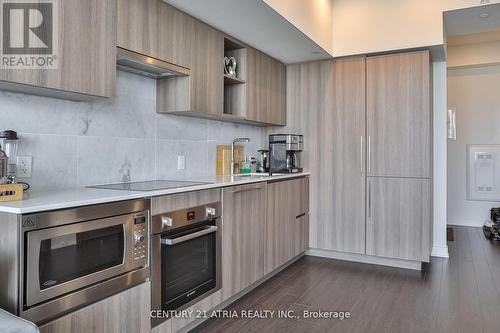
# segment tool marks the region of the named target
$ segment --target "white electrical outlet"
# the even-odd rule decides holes
[[[17,159],[17,164],[16,177],[19,178],[31,178],[32,174],[32,156],[18,156]]]
[[[185,156],[181,155],[179,155],[178,158],[178,164],[177,169],[180,170],[184,170],[186,166]]]

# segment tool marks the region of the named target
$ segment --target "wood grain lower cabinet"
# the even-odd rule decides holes
[[[40,333],[64,333],[71,332],[94,333],[142,333],[151,332],[151,321],[150,317],[151,297],[150,282],[147,282],[130,289],[64,316],[40,327]]]
[[[431,179],[392,178],[374,177],[367,177],[367,213],[366,236],[366,254],[377,256],[409,260],[428,262],[430,257],[431,243]]]
[[[116,68],[116,0],[65,0],[56,2],[58,19],[57,35],[53,36],[53,40],[58,40],[58,46],[54,53],[57,58],[57,68],[51,69],[0,69],[0,88],[21,92],[52,96],[69,99],[84,100],[92,96],[109,97],[115,94]]]
[[[291,180],[276,182],[268,184],[267,194],[268,202],[267,208],[266,231],[265,273],[266,274],[276,269],[303,251],[298,252],[298,249],[305,246],[305,240],[306,236],[301,234],[307,230],[304,224],[308,224],[308,219],[301,218],[308,214],[308,203],[307,206],[301,204],[307,195],[303,191],[308,183],[308,178],[301,178]],[[302,243],[299,247],[296,243]]]
[[[267,183],[259,183],[246,185],[223,188],[223,207],[222,274],[223,300],[227,299],[241,291],[264,276],[265,227],[266,219],[266,205]]]
[[[295,224],[294,247],[294,257],[304,252],[308,249],[309,233],[309,214],[305,213],[304,215],[300,215],[296,217]]]

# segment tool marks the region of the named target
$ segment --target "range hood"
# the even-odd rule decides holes
[[[179,66],[131,51],[118,47],[117,48],[117,67],[118,69],[138,74],[157,79],[174,76],[185,76],[190,75],[190,69]]]

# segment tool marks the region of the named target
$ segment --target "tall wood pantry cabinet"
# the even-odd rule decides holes
[[[302,155],[303,166],[311,171],[310,248],[358,255],[366,255],[420,262],[429,261],[431,241],[431,186],[432,182],[431,157],[430,61],[428,50],[370,57],[359,57],[290,65],[287,69],[287,103],[289,123],[284,131],[300,131],[305,135],[306,148]]]
[[[366,86],[367,152],[367,202],[366,253],[370,255],[418,261],[429,261],[431,245],[431,117],[430,94],[430,60],[428,50],[391,55],[378,56],[367,58]]]

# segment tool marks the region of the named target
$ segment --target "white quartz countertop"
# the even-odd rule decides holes
[[[150,191],[131,191],[100,189],[82,187],[78,188],[62,190],[55,190],[40,192],[33,191],[25,193],[23,201],[0,202],[0,212],[19,214],[23,214],[53,210],[98,204],[135,199],[147,198],[164,195],[208,189],[262,182],[280,180],[305,176],[311,174],[305,171],[304,173],[286,174],[267,176],[220,176],[200,178],[190,178],[189,181],[206,182],[207,184],[169,189]],[[188,180],[186,179],[175,179],[178,180]]]

